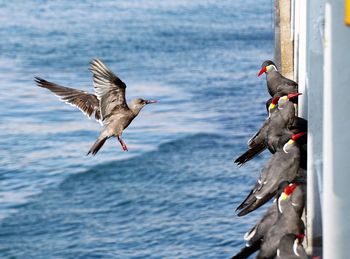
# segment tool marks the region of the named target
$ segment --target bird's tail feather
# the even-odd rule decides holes
[[[253,146],[250,148],[244,153],[237,158],[234,162],[235,163],[239,166],[241,166],[259,154],[264,151],[267,147],[265,144],[266,143],[260,143],[257,145]]]
[[[259,250],[261,245],[262,240],[261,239],[259,240],[250,246],[247,246],[241,249],[241,251],[235,255],[230,258],[232,259],[245,259],[247,258],[255,252]]]
[[[108,138],[109,137],[102,137],[100,136],[92,146],[88,152],[87,155],[91,154],[90,153],[94,156],[100,149]]]
[[[275,194],[276,193],[271,193],[264,195],[261,199],[257,199],[255,196],[251,197],[247,202],[246,200],[245,204],[241,204],[240,207],[241,207],[239,212],[236,215],[240,217],[246,215],[262,206],[272,198]],[[238,210],[237,208],[236,212]]]

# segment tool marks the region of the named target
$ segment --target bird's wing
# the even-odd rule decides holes
[[[248,140],[248,146],[251,148],[256,145],[260,145],[259,144],[264,142],[266,137],[266,134],[268,130],[270,124],[270,120],[268,117],[264,122],[262,126],[256,134]]]
[[[277,87],[277,93],[282,96],[282,95],[286,95],[293,92],[297,92],[298,90],[298,84],[295,82],[289,79],[282,76],[282,78],[281,82]]]
[[[88,93],[84,91],[79,90],[62,86],[45,80],[39,77],[35,77],[35,81],[38,86],[48,89],[61,99],[60,100],[78,108],[86,115],[90,118],[94,112],[96,120],[100,122],[101,118],[99,106],[99,102],[96,95]]]
[[[293,180],[296,177],[298,169],[298,156],[288,157],[292,154],[275,153],[270,159],[265,167],[262,171],[260,177],[253,190],[249,194],[245,200],[239,205],[236,211],[240,210],[237,215],[242,216],[247,214],[263,205],[275,195],[278,189],[279,183],[284,180],[289,181]]]
[[[297,87],[298,86],[298,82],[297,84],[296,82],[281,75],[281,82],[283,83]]]
[[[262,152],[267,148],[266,144],[263,142],[250,148],[244,153],[239,156],[234,162],[235,163],[239,166],[241,166],[245,163],[253,158]]]
[[[95,92],[100,103],[100,108],[103,122],[107,118],[111,116],[113,112],[116,112],[120,110],[129,110],[126,102],[125,95],[125,91],[126,87],[125,83],[120,80],[111,70],[98,59],[93,59],[90,64],[90,70],[93,74],[93,81]]]
[[[279,183],[283,181],[291,181],[297,176],[299,165],[299,156],[291,154],[287,154],[279,152],[272,156],[268,162],[266,166],[266,172],[264,182],[262,187],[258,191],[254,193],[256,197],[260,198],[271,194],[275,194],[278,189]]]

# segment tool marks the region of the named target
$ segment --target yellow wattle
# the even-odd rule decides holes
[[[288,195],[283,192],[281,195],[282,200],[286,200],[288,197]]]
[[[273,107],[274,109],[276,105],[272,103],[271,103],[269,107],[269,110],[273,109]]]

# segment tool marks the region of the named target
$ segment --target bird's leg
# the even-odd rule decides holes
[[[120,141],[120,143],[122,147],[123,151],[128,151],[128,149],[126,145],[122,139],[120,135],[117,136],[119,143]]]

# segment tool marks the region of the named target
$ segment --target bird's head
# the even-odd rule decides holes
[[[292,194],[298,185],[297,183],[289,183],[284,186],[283,191],[280,196],[280,199],[285,200]]]
[[[130,104],[130,108],[133,112],[133,113],[137,115],[142,108],[148,104],[156,103],[159,101],[153,100],[145,100],[141,98],[137,98],[137,99],[132,100]]]
[[[269,116],[270,117],[272,112],[278,107],[277,105],[280,98],[281,97],[277,96],[273,98],[268,108]]]
[[[287,153],[288,153],[288,150],[297,143],[300,139],[302,137],[307,134],[305,133],[307,132],[299,132],[301,133],[293,134],[292,136],[288,141],[288,142],[284,144],[283,149],[284,152]]]
[[[288,181],[284,181],[280,183],[278,188],[277,197],[278,211],[279,209],[280,213],[283,213],[283,205],[286,200],[290,198],[293,193],[298,186],[298,183],[292,182],[294,183],[289,183]],[[289,206],[288,204],[287,206]]]
[[[270,60],[267,60],[262,63],[260,73],[259,71],[258,76],[260,76],[264,73],[268,73],[273,70],[278,71],[277,67],[276,67],[275,63]]]
[[[300,257],[300,255],[298,251],[298,247],[301,246],[304,239],[305,235],[304,233],[300,233],[295,235],[294,236],[293,249],[293,253],[298,257]]]
[[[290,93],[287,95],[285,95],[279,98],[278,103],[278,107],[279,109],[283,109],[286,103],[290,101],[290,102],[297,103],[298,96],[303,94],[301,93],[296,92],[294,93]]]

